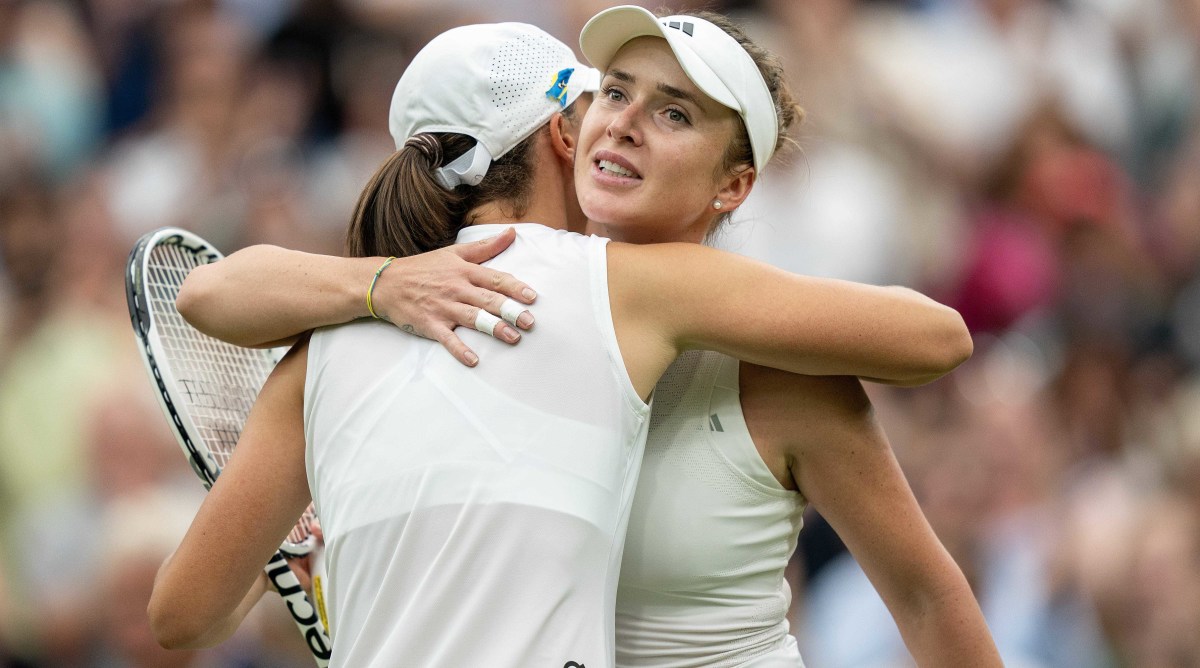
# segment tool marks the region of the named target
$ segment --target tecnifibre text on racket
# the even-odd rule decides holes
[[[175,301],[184,280],[193,268],[219,260],[224,256],[199,236],[179,228],[162,228],[142,236],[129,255],[126,277],[126,295],[133,328],[140,342],[139,349],[164,412],[192,468],[208,490],[233,453],[249,411],[268,375],[282,356],[284,349],[246,349],[208,337],[189,325],[176,310]],[[311,529],[314,518],[311,506],[264,569],[281,596],[319,666],[327,666],[332,645],[318,612],[287,565],[285,556],[302,556],[312,551],[315,544]]]

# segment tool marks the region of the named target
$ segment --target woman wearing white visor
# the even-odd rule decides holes
[[[631,524],[635,528],[623,568],[635,578],[622,585],[617,637],[619,665],[799,665],[799,657],[787,630],[783,567],[794,544],[804,498],[795,488],[801,487],[891,588],[882,587],[915,654],[924,661],[949,656],[979,664],[995,656],[966,584],[922,519],[854,380],[798,378],[747,365],[741,378],[746,419],[738,402],[738,363],[708,355],[681,359],[655,391],[656,409],[647,464]],[[603,93],[586,117],[576,153],[576,185],[585,210],[606,234],[635,241],[699,241],[720,218],[742,201],[779,140],[774,102],[749,54],[712,22],[692,16],[647,21],[641,10],[618,9],[600,14],[583,34],[584,53],[609,66]],[[897,300],[859,318],[847,316],[862,304],[854,300],[809,303],[811,323],[825,332],[821,351],[802,372],[851,373],[900,382],[927,380],[949,369],[922,362],[940,344],[925,331],[939,316],[919,300],[906,303],[904,291],[894,291]],[[717,103],[680,68],[662,35],[675,31],[691,40],[720,40],[709,28],[720,32],[734,48],[712,51],[766,95],[766,103],[741,114],[748,134],[731,108]],[[260,284],[254,289],[278,296],[257,303],[273,313],[256,334],[274,339],[292,332],[270,328],[272,322],[301,322],[313,326],[359,316],[331,298],[295,304],[295,297]],[[674,308],[680,276],[665,264],[657,268],[677,282],[659,285],[657,272],[641,275],[628,293],[636,312],[650,315]],[[735,283],[719,281],[710,296],[710,318],[721,319],[749,295],[760,298],[775,287],[766,282],[749,292]],[[482,368],[504,364],[508,383],[543,382],[519,365],[540,344],[534,336],[522,349],[502,356],[493,349]],[[240,273],[235,256],[213,266],[223,283],[241,274],[266,280],[273,271]],[[782,312],[769,319],[749,318],[743,326],[787,331]],[[924,618],[914,621],[906,609],[908,592],[918,592]],[[632,377],[638,352],[621,341],[621,352]],[[333,270],[321,280],[340,286],[353,271]],[[588,40],[593,30],[612,53],[605,56]],[[617,316],[616,335],[641,321]],[[246,342],[246,333],[210,329],[211,333]],[[611,281],[626,273],[610,252]],[[540,315],[538,338],[558,326]],[[897,548],[912,552],[890,562],[882,555]],[[525,272],[525,260],[493,265]],[[847,365],[848,346],[864,349]],[[771,133],[763,133],[763,111],[770,116]],[[750,157],[729,154],[739,143]],[[759,350],[746,357],[770,362]],[[614,310],[623,303],[614,287]],[[888,349],[890,357],[867,359]],[[929,641],[939,635],[941,651]]]
[[[803,664],[786,620],[791,596],[783,572],[795,548],[804,508],[811,502],[840,534],[887,604],[918,665],[977,666],[1001,663],[968,584],[924,519],[856,378],[808,378],[758,366],[712,351],[684,352],[659,383],[644,462],[626,541],[617,606],[618,666],[794,668]],[[670,216],[683,207],[677,182],[690,166],[677,163],[673,149],[697,132],[720,137],[709,162],[691,168],[750,184],[765,168],[798,112],[778,63],[719,15],[657,17],[631,6],[599,13],[583,29],[580,46],[590,62],[605,72],[599,93],[582,126],[575,181],[582,209],[596,231],[615,240],[642,242],[669,240],[701,243],[727,216],[731,203],[718,197],[691,201],[692,211],[709,207],[710,215]]]

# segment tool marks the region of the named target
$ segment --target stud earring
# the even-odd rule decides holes
[[[712,204],[713,208],[717,210],[721,209],[723,205],[721,201],[719,200],[714,200]]]

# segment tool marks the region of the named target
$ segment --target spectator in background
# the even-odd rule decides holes
[[[977,331],[977,358],[961,379],[918,391],[871,390],[901,459],[963,568],[974,573],[1000,643],[1036,665],[1070,666],[1062,656],[1034,649],[1021,615],[1082,634],[1087,618],[1097,619],[1103,653],[1127,665],[1192,665],[1198,661],[1184,626],[1194,613],[1183,600],[1197,571],[1184,505],[1199,514],[1200,308],[1200,6],[1196,0],[729,0],[718,8],[740,12],[756,38],[781,53],[812,121],[793,166],[770,170],[722,244],[798,271],[911,285],[958,305]],[[125,255],[140,231],[177,222],[208,236],[226,252],[261,241],[335,254],[359,184],[377,167],[386,120],[378,110],[413,49],[452,24],[513,19],[530,21],[569,41],[606,0],[500,3],[477,0],[181,0],[0,0],[0,564],[4,565],[0,644],[34,656],[51,651],[30,630],[31,583],[43,579],[27,562],[62,563],[70,557],[49,546],[30,555],[14,525],[68,526],[68,508],[97,488],[85,455],[102,430],[139,419],[102,400],[105,376],[138,373],[120,287]],[[838,560],[825,575],[814,557],[813,596],[797,599],[797,615],[816,623],[851,605],[866,610]],[[204,661],[266,662],[262,635]],[[1019,585],[998,599],[994,585],[1023,574]],[[130,630],[145,607],[129,594]],[[822,524],[811,517],[800,539],[811,542]],[[107,621],[81,618],[75,627],[94,630]],[[1169,590],[1145,575],[1162,572]]]
[[[390,138],[386,116],[377,111],[388,107],[391,87],[404,71],[408,58],[405,42],[383,32],[365,30],[340,44],[333,55],[333,84],[342,102],[343,131],[316,149],[305,183],[308,195],[306,199],[316,232],[332,248],[341,243],[348,211],[352,211],[361,190],[360,185],[368,180],[375,168],[387,158]]]
[[[103,99],[99,74],[92,65],[92,42],[71,5],[57,2],[15,2],[8,0],[0,4],[0,93],[0,153],[6,157],[0,165],[0,181],[13,166],[28,167],[51,182],[62,182],[95,150],[101,139]]]
[[[720,245],[759,258],[792,271],[874,283],[907,282],[913,272],[908,253],[894,253],[896,246],[910,246],[903,233],[925,221],[908,203],[901,169],[903,161],[877,119],[872,77],[857,42],[862,9],[853,0],[816,0],[801,3],[769,0],[757,25],[765,35],[764,42],[781,54],[792,83],[804,100],[810,125],[801,139],[803,155],[764,175],[745,207],[735,216],[735,225],[719,239]]]
[[[145,668],[222,668],[232,666],[259,668],[308,665],[312,656],[296,635],[295,628],[276,596],[266,596],[263,604],[254,610],[242,631],[221,649],[202,651],[168,651],[159,646],[149,628],[146,606],[161,561],[170,553],[185,532],[197,506],[194,480],[187,485],[155,486],[123,495],[107,506],[98,524],[101,540],[96,578],[86,592],[95,634],[88,646],[89,656],[83,663],[72,664],[100,668],[116,667]],[[71,665],[51,658],[45,665]]]
[[[1105,556],[1118,564],[1092,593],[1101,604],[1107,630],[1122,665],[1179,668],[1197,665],[1200,660],[1200,641],[1194,631],[1200,623],[1200,527],[1194,504],[1174,492],[1156,495],[1139,505],[1125,534],[1130,540]]]
[[[1007,666],[1100,668],[1111,665],[1098,620],[1075,574],[1064,565],[1069,533],[1059,506],[1058,487],[1066,483],[1067,457],[1057,446],[1057,422],[1042,398],[1042,378],[1020,347],[996,341],[985,354],[960,370],[954,384],[961,386],[944,397],[949,412],[893,439],[916,494],[933,527],[972,585]],[[812,664],[835,667],[906,665],[904,648],[887,620],[887,614],[858,566],[843,555],[826,566],[811,583],[801,628]]]
[[[48,311],[47,286],[52,268],[56,241],[61,235],[61,225],[57,215],[58,206],[51,188],[31,172],[17,173],[17,166],[9,164],[13,171],[0,188],[0,266],[3,270],[2,291],[5,317],[0,324],[0,374],[13,349],[34,331]]]
[[[140,382],[135,360],[127,359],[128,366],[105,381],[79,410],[83,418],[82,466],[87,472],[87,483],[78,489],[70,489],[25,507],[15,519],[12,548],[17,559],[31,632],[44,651],[40,659],[50,665],[85,665],[102,637],[98,616],[92,614],[97,583],[105,580],[104,546],[109,537],[103,522],[110,509],[168,482],[186,494],[180,497],[191,502],[181,510],[188,519],[198,506],[202,490],[181,477],[188,472],[179,470],[173,435],[162,418],[149,385]]]
[[[244,28],[222,13],[191,3],[166,11],[160,19],[165,50],[160,81],[162,96],[155,100],[149,116],[153,124],[113,147],[109,162],[112,209],[123,238],[134,238],[155,227],[170,224],[183,224],[207,231],[223,230],[226,242],[237,210],[226,195],[226,187],[233,182],[232,167],[242,140],[235,132],[234,117],[240,98],[248,54]]]

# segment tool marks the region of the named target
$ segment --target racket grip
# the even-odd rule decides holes
[[[318,543],[311,552],[310,564],[312,587],[312,597],[324,630],[332,642],[332,634],[330,627],[327,608],[327,590],[328,576],[324,554],[324,546]]]
[[[283,554],[277,551],[273,556],[264,569],[271,583],[283,599],[290,614],[305,640],[319,668],[327,668],[332,651],[331,643],[325,631],[316,607],[312,605],[295,575],[289,567]]]

